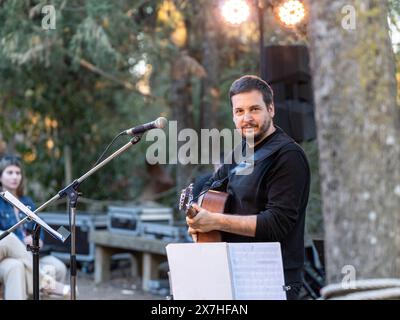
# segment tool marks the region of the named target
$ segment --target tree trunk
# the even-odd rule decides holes
[[[347,264],[354,267],[356,279],[392,277],[400,277],[400,113],[396,101],[396,87],[394,57],[388,33],[387,12],[387,2],[380,0],[358,0],[350,2],[356,13],[356,28],[352,30],[342,26],[347,13],[342,13],[342,9],[349,4],[349,0],[323,1],[309,1],[310,9],[310,22],[309,27],[311,47],[311,59],[314,79],[316,110],[320,156],[320,169],[325,229],[325,249],[328,282],[339,282],[344,279]]]

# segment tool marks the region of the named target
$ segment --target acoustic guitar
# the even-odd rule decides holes
[[[223,213],[225,209],[226,202],[228,198],[228,193],[210,190],[205,193],[199,196],[197,204],[208,211],[213,212]],[[179,209],[183,211],[188,216],[192,218],[196,216],[197,212],[192,206],[193,200],[193,184],[190,184],[189,186],[181,191],[180,199],[179,204]],[[204,242],[221,242],[221,235],[220,231],[214,230],[206,233],[198,233],[197,238],[197,242],[201,243]]]

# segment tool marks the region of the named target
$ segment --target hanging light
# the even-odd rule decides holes
[[[304,5],[301,1],[297,0],[287,0],[278,6],[277,10],[277,14],[280,21],[285,25],[289,27],[292,27],[299,23],[304,19],[306,14],[306,10]]]
[[[249,6],[245,0],[228,0],[223,2],[223,4],[221,9],[223,18],[228,22],[232,24],[240,24],[244,22],[248,19],[250,13],[250,9]]]

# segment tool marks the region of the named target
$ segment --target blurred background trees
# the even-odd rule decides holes
[[[166,116],[170,120],[180,120],[178,125],[198,130],[204,125],[230,125],[229,107],[217,117],[218,109],[211,116],[200,109],[209,110],[209,105],[218,103],[220,98],[216,93],[221,87],[227,89],[234,78],[244,72],[252,73],[257,69],[255,52],[248,39],[241,39],[219,28],[211,40],[205,30],[211,26],[203,24],[210,1],[120,1],[116,3],[108,1],[1,1],[0,6],[0,73],[1,137],[3,144],[3,153],[18,153],[23,156],[29,181],[28,189],[38,201],[44,200],[72,178],[76,178],[89,169],[106,146],[117,133],[132,126],[152,120],[158,116]],[[151,178],[150,167],[145,161],[147,142],[143,141],[81,185],[84,195],[93,199],[133,200],[139,197]],[[45,4],[53,4],[56,10],[56,29],[44,30],[41,25],[44,14],[40,11]],[[181,166],[163,166],[164,175],[180,179]],[[176,202],[177,187],[172,189],[165,201],[171,205]],[[222,56],[224,60],[220,74],[211,64]],[[206,79],[206,71],[214,71],[212,83]],[[220,100],[227,108],[228,102],[224,95]],[[184,176],[190,179],[190,171]]]

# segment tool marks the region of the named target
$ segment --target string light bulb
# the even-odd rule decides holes
[[[223,18],[228,22],[232,24],[238,25],[246,21],[248,18],[250,14],[250,10],[249,6],[245,0],[228,0],[223,3],[223,4],[221,9]]]
[[[280,21],[285,25],[289,27],[293,27],[299,23],[304,19],[306,14],[306,10],[304,5],[301,1],[297,0],[287,0],[289,1],[284,1],[277,9],[277,14]]]

